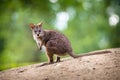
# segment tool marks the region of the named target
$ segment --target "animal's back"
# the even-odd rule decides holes
[[[48,40],[45,46],[46,46],[46,49],[48,46],[48,51],[51,51],[49,52],[54,53],[58,55],[63,55],[67,53],[72,52],[71,44],[70,43],[67,37],[63,34],[59,32],[52,30],[48,30],[44,31],[46,32],[49,39]]]

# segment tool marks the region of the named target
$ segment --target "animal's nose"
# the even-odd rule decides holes
[[[39,34],[36,35],[39,36]]]

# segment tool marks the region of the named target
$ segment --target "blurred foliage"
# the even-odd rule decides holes
[[[41,53],[45,53],[40,51],[39,51],[34,40],[33,39],[31,31],[28,25],[32,22],[33,23],[38,23],[42,21],[45,29],[54,29],[59,31],[63,33],[68,37],[71,42],[71,44],[75,53],[81,53],[100,49],[104,49],[108,48],[119,47],[120,45],[120,34],[119,36],[120,28],[120,16],[120,0],[1,0],[0,3],[0,70],[3,70],[9,68],[40,62],[45,61],[47,61],[46,55]],[[57,17],[59,17],[58,13],[62,13],[64,14],[61,19],[63,20],[63,22],[57,21]],[[61,23],[65,23],[66,27],[61,30],[60,31],[60,26],[55,26],[58,24],[63,24]],[[62,19],[66,19],[67,21],[66,22]]]

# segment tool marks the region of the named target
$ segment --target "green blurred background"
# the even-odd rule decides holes
[[[65,34],[69,39],[73,48],[74,52],[78,54],[95,50],[96,50],[119,47],[120,45],[120,0],[0,0],[0,70],[4,70],[9,68],[21,66],[30,64],[39,63],[43,61],[48,61],[44,52],[38,50],[36,43],[33,39],[31,31],[29,27],[29,23],[38,23],[42,21],[43,23],[43,27],[46,29],[54,29],[59,31]]]

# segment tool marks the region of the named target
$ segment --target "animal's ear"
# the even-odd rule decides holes
[[[42,27],[42,24],[44,23],[41,22],[37,24],[39,25],[37,26]]]
[[[33,23],[30,23],[29,26],[32,30],[35,26]]]

